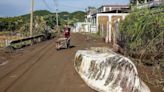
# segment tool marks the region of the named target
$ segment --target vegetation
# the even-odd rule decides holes
[[[120,31],[121,37],[119,45],[123,48],[126,56],[130,56],[132,60],[133,59],[137,66],[140,71],[140,77],[146,82],[154,86],[155,87],[163,88],[163,81],[164,79],[162,71],[164,68],[164,23],[164,5],[160,5],[159,7],[153,8],[137,9],[132,12],[129,16],[127,16],[125,20],[121,22],[119,27]],[[149,65],[149,69],[148,67]],[[151,65],[151,69],[150,67]]]
[[[30,14],[28,14],[24,15],[15,17],[0,17],[0,47],[4,47],[8,44],[6,44],[6,39],[9,40],[17,40],[10,37],[15,36],[18,38],[16,39],[27,37],[29,37],[30,33],[29,31],[30,21]],[[56,14],[45,10],[34,11],[34,17],[33,32],[33,36],[39,35],[42,34],[48,35],[50,32],[52,36],[54,35],[56,35],[48,30],[53,30],[51,29],[55,28],[56,22]],[[72,25],[76,22],[80,21],[84,21],[84,17],[85,13],[80,11],[75,12],[71,13],[67,12],[60,12],[59,15],[59,25],[61,25],[61,26],[67,23]],[[24,41],[23,44],[21,43],[16,44],[16,45],[14,46],[19,48],[21,45],[24,45]],[[28,44],[29,44],[28,40],[27,43]],[[58,27],[57,30],[59,30]],[[10,38],[12,39],[7,39]],[[25,43],[26,45],[26,42]]]
[[[164,63],[164,24],[164,14],[163,9],[164,11],[164,5],[161,5],[161,6],[157,8],[147,9],[136,10],[129,15],[122,23],[120,23],[121,38],[121,42],[120,44],[127,52],[124,53],[134,58],[138,58],[143,62],[147,64],[153,64]]]
[[[0,18],[0,32],[7,32],[5,31],[12,32],[17,32],[21,33],[20,32],[25,35],[28,35],[29,33],[28,34],[30,18],[30,14],[25,14],[27,15],[24,15],[16,17],[10,17]],[[45,10],[38,10],[40,11],[35,11],[34,14],[34,26],[35,32],[33,32],[37,34],[44,31],[47,27],[51,28],[51,29],[55,27],[56,23],[56,14]],[[59,13],[59,25],[62,25],[66,23],[73,25],[76,22],[80,21],[84,21],[85,13],[81,11],[79,11],[71,13],[67,12],[63,12]]]
[[[60,18],[59,16],[60,22],[61,25],[67,23],[71,25],[72,25],[77,22],[83,22],[85,18],[85,12],[79,11],[77,11],[72,13],[64,12],[59,13]]]

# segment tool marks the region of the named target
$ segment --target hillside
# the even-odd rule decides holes
[[[71,22],[68,24],[72,24],[79,21],[80,22],[84,21],[85,14],[86,13],[82,11],[78,11],[71,13],[65,11],[63,12],[59,12],[58,14],[59,18],[59,22],[62,26],[62,24],[68,22],[66,23]],[[56,17],[56,13],[52,13],[46,10],[38,10],[40,11],[35,11],[34,14],[34,16],[40,16],[44,17],[47,16],[51,16]],[[27,20],[30,16],[30,14],[28,14],[20,16],[26,19],[27,17]]]
[[[78,12],[74,12],[70,14],[70,19],[80,19],[77,21],[82,21],[80,22],[84,21],[84,19],[85,13],[81,11],[76,11]]]
[[[61,25],[67,23],[71,25],[72,25],[76,22],[83,22],[85,18],[85,12],[79,11],[77,11],[72,13],[66,12],[60,12],[59,14],[59,18]]]
[[[51,15],[52,13],[46,10],[38,10],[34,12],[34,16],[42,16]],[[25,15],[20,16],[22,17],[29,17],[31,15],[29,14],[25,14]]]
[[[30,30],[29,29],[29,24],[30,18],[30,14],[26,14],[24,15],[23,15],[15,17],[10,17],[0,18],[0,32],[3,31],[18,31],[20,29],[24,31]],[[46,10],[39,10],[34,12],[34,24],[36,24],[37,22],[37,24],[41,23],[42,20],[42,26],[43,24],[43,23],[47,23],[43,25],[51,26],[49,27],[53,28],[56,24],[56,14],[54,13],[52,13]],[[62,25],[66,23],[73,25],[76,22],[80,21],[84,21],[85,13],[86,12],[78,11],[76,12],[71,13],[67,12],[62,12],[58,13],[59,15],[59,25]],[[41,25],[40,27],[42,27]],[[43,27],[42,29],[44,29]]]

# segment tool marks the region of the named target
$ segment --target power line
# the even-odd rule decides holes
[[[53,0],[54,4],[58,10],[59,5],[61,6],[64,7],[69,8],[67,7],[74,9],[83,9],[84,10],[86,8],[81,8],[81,6],[77,7],[79,6],[75,6],[64,4],[60,4],[58,2],[58,0]]]
[[[57,12],[56,10],[58,10],[59,5],[57,1],[58,0],[52,0],[54,3],[54,7],[57,7],[54,9],[50,8],[48,4],[45,0],[43,0],[43,2],[45,5],[50,11],[54,11],[55,10]],[[70,5],[62,4],[60,4],[60,6],[68,8],[75,9],[85,10],[85,8],[81,8],[79,5],[79,7]]]
[[[63,6],[61,7],[65,6],[63,7],[68,7],[74,9],[84,9],[86,8],[81,8],[81,6],[77,7],[77,6],[68,5],[64,4],[59,4]]]
[[[58,4],[56,0],[53,0],[54,4],[55,7],[56,5],[56,25],[58,28]]]
[[[58,8],[58,4],[57,0],[53,0],[54,4],[54,7],[55,5],[57,9]]]
[[[50,8],[48,4],[45,0],[43,0],[43,4],[44,3],[48,10],[52,11],[54,10]]]

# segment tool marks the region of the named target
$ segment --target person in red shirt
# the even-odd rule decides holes
[[[67,40],[67,49],[70,45],[70,27],[67,25],[65,25],[64,28],[64,36]]]

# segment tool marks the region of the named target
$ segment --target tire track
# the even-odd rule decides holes
[[[24,68],[22,72],[20,74],[16,79],[12,80],[12,82],[10,82],[8,86],[5,88],[4,88],[3,92],[7,92],[9,88],[13,86],[11,85],[13,85],[27,72],[42,58],[48,50],[54,47],[53,43],[52,45],[48,45],[51,43],[52,43],[53,40],[50,40],[52,41],[47,41],[49,42],[45,43],[45,45],[34,53],[35,54],[30,55],[30,59],[26,60],[11,71],[6,74],[2,77],[1,76],[0,82],[1,84],[3,80],[7,80],[6,81],[2,83],[5,83],[6,82],[10,75],[12,75],[12,73],[19,72],[22,67],[27,67],[25,68]]]
[[[10,71],[1,77],[0,76],[0,81],[4,78],[8,76],[8,75],[16,70],[21,66],[27,63],[30,63],[28,61],[32,60],[31,59],[31,58],[29,59],[28,59],[24,61],[22,61],[24,62],[18,65],[11,71]],[[51,43],[49,42],[48,42],[43,46],[41,46],[43,47],[35,51],[36,52],[28,57],[32,57],[33,59],[33,57],[37,56],[37,53],[44,49],[45,47],[46,49],[47,43]]]

